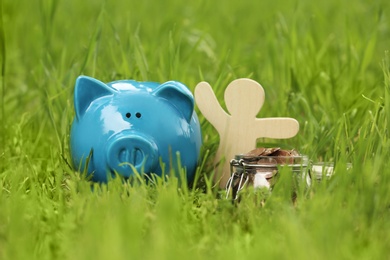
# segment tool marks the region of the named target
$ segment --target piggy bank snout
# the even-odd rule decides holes
[[[121,175],[128,177],[133,174],[134,174],[133,167],[137,170],[138,173],[149,172],[154,172],[158,164],[159,155],[157,146],[151,137],[135,133],[122,133],[110,139],[106,150],[107,162],[109,168],[112,172],[116,172]]]

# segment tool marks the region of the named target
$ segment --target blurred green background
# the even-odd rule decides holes
[[[0,120],[0,259],[169,259],[173,257],[227,259],[239,258],[352,259],[388,259],[390,203],[389,187],[390,61],[390,14],[388,0],[319,1],[300,0],[292,1],[147,1],[2,0],[0,39],[1,65]],[[218,142],[218,134],[199,112],[204,140],[202,155],[205,166],[198,171],[199,183],[188,188],[172,177],[168,182],[161,180],[154,186],[143,183],[131,185],[115,180],[91,193],[89,181],[69,167],[69,130],[73,115],[73,89],[75,80],[80,73],[105,81],[128,79],[158,81],[179,80],[193,90],[197,83],[204,80],[210,83],[222,104],[224,88],[235,78],[248,77],[261,83],[266,93],[266,101],[258,117],[287,116],[296,118],[300,123],[300,134],[291,140],[259,140],[259,145],[269,144],[296,149],[314,161],[331,161],[336,163],[337,174],[309,188],[299,187],[297,203],[291,201],[292,186],[288,178],[282,178],[272,193],[249,191],[238,205],[232,205],[212,183],[212,163]],[[345,169],[346,162],[354,166],[348,173]]]

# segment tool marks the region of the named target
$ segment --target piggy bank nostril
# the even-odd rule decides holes
[[[141,113],[137,112],[136,115],[137,118],[141,118]]]
[[[120,163],[128,162],[127,161],[128,153],[126,149],[121,149],[119,152],[118,158]]]
[[[145,158],[144,154],[142,150],[138,148],[134,148],[131,155],[130,159],[130,163],[136,166],[142,165]]]
[[[131,117],[131,113],[127,112],[129,113],[126,113],[126,117],[129,118]]]

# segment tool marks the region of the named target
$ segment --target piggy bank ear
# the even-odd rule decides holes
[[[167,100],[180,111],[188,122],[190,122],[193,113],[194,107],[194,98],[192,94],[188,88],[183,84],[179,82],[175,81],[169,81],[162,84],[154,91],[154,95],[163,98]]]
[[[116,92],[116,90],[108,86],[102,82],[93,78],[85,76],[79,76],[76,81],[74,95],[74,103],[77,120],[78,119],[83,116],[83,115],[91,103],[96,99],[103,96],[110,95]]]

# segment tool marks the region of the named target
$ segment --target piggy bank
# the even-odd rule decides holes
[[[178,168],[185,168],[188,182],[192,180],[196,169],[202,141],[199,121],[194,109],[194,99],[192,94],[186,86],[176,81],[169,81],[162,84],[151,82],[139,82],[131,80],[122,80],[111,82],[106,84],[93,78],[85,76],[79,76],[76,81],[74,93],[74,100],[75,116],[71,129],[70,142],[72,161],[75,168],[81,171],[86,171],[95,182],[105,182],[116,174],[129,177],[136,172],[148,174],[154,173],[161,176],[163,173],[168,174],[171,169],[177,172]]]

